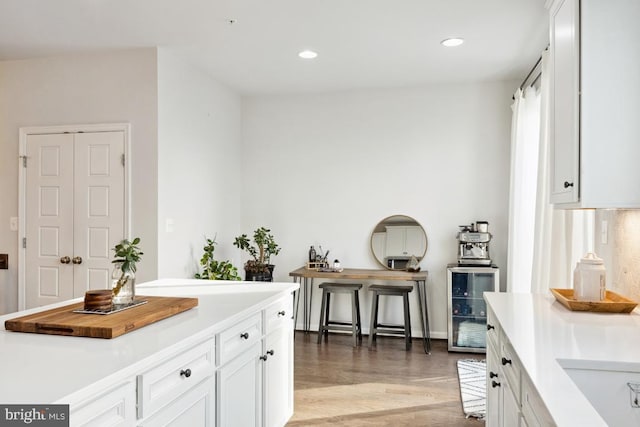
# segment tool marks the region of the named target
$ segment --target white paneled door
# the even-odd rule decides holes
[[[108,288],[111,271],[112,247],[125,236],[125,175],[123,161],[125,146],[125,135],[123,131],[101,132],[46,134],[33,134],[26,137],[25,210],[25,306],[30,308],[83,296],[86,290]]]

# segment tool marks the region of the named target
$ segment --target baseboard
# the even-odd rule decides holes
[[[447,332],[431,331],[430,336],[431,339],[447,339],[448,337]],[[413,338],[422,338],[422,331],[412,328],[411,334]],[[313,333],[317,333],[319,326],[318,324],[310,324],[310,331]],[[368,335],[369,331],[368,327],[363,327],[362,332],[364,335]],[[303,329],[302,325],[296,325],[296,330],[300,331],[304,330]],[[336,333],[344,333],[348,334],[348,332],[344,332],[336,331]]]

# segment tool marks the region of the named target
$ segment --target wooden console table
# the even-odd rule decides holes
[[[408,281],[413,282],[417,292],[417,296],[420,309],[420,316],[423,339],[423,346],[426,354],[430,354],[431,345],[430,340],[426,285],[428,273],[424,271],[416,273],[412,272],[393,270],[365,269],[358,269],[346,268],[340,272],[333,272],[329,271],[325,272],[308,269],[302,267],[288,273],[290,277],[300,284],[300,289],[304,289],[303,314],[303,329],[307,334],[310,329],[310,316],[313,291],[313,279],[318,278],[336,280],[342,280],[351,279],[369,281],[379,280],[380,281]],[[299,303],[300,303],[300,290],[298,290],[295,304],[294,325],[297,320]]]

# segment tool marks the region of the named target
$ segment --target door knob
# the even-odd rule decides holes
[[[60,262],[63,264],[68,264],[72,261],[71,260],[69,256],[64,256],[60,258]]]
[[[83,260],[82,259],[80,256],[74,256],[72,260],[73,264],[81,264]]]

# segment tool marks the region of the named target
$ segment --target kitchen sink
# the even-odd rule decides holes
[[[557,359],[558,362],[587,399],[608,425],[619,427],[636,427],[640,425],[640,363],[633,363],[564,359]]]

